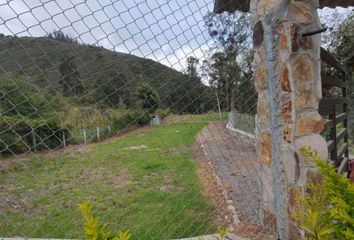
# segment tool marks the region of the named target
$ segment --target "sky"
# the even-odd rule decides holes
[[[142,57],[149,58],[181,71],[186,67],[186,57],[191,56],[203,59],[209,47],[214,44],[207,32],[204,24],[203,17],[208,11],[212,11],[214,0],[82,0],[0,0],[0,33],[8,35],[40,37],[59,29],[84,43],[102,46],[110,50],[128,53]],[[319,11],[322,18],[326,19],[337,14],[342,17],[350,11],[338,8],[334,10],[327,9]]]

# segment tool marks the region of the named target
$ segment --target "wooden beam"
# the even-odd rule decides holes
[[[238,11],[248,12],[250,9],[250,5],[249,0],[215,0],[214,6],[214,10],[212,10],[216,13],[220,13],[225,11],[232,12]],[[328,7],[332,8],[339,7],[345,7],[354,6],[354,0],[320,0],[319,3],[320,8]]]
[[[339,148],[338,153],[337,157],[338,155],[338,159],[342,157],[348,148],[348,144],[347,143],[343,145]]]
[[[347,129],[342,129],[337,135],[337,142],[338,142],[344,138],[347,134]]]
[[[321,99],[321,100],[319,104],[319,107],[324,106],[332,106],[332,107],[337,105],[342,104],[346,102],[346,99],[344,98],[325,98]]]
[[[341,174],[347,172],[348,172],[349,168],[348,161],[349,163],[348,158],[345,157],[341,162],[337,170],[337,172]]]
[[[334,76],[330,76],[324,73],[321,74],[322,83],[322,87],[324,88],[333,87],[346,88],[346,85],[343,80],[340,79]]]
[[[339,7],[348,8],[346,7],[354,6],[354,0],[320,0],[320,8],[328,7],[332,8]]]
[[[342,121],[347,119],[347,113],[342,113],[336,116],[336,122],[342,122]]]
[[[321,60],[340,71],[345,72],[345,70],[344,66],[341,65],[328,51],[321,47],[320,56],[321,54]]]

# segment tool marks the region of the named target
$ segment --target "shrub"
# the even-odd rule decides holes
[[[143,125],[147,124],[150,120],[150,117],[148,113],[141,109],[135,109],[133,110],[126,110],[116,113],[111,116],[111,122],[114,130],[117,131],[128,128],[134,125]]]
[[[59,147],[64,143],[62,141],[64,133],[68,139],[70,133],[65,129],[61,128],[58,122],[53,121],[49,121],[38,119],[24,119],[18,115],[13,116],[5,116],[0,118],[0,152],[9,153],[22,153],[31,150],[35,148],[39,150],[42,149],[51,149]]]
[[[171,112],[171,110],[169,109],[165,109],[159,108],[156,110],[156,114],[159,115],[160,118],[162,119],[168,116]]]
[[[300,200],[304,210],[298,214],[301,221],[303,230],[306,232],[307,239],[321,240],[334,239],[354,239],[354,185],[350,183],[348,179],[337,173],[331,165],[318,157],[317,153],[309,148],[302,148],[301,151],[305,157],[314,161],[317,165],[322,178],[319,184],[309,184],[308,189],[308,195]]]
[[[139,108],[140,107],[146,110],[150,112],[148,113],[154,113],[157,108],[158,108],[160,100],[157,91],[151,87],[148,83],[145,82],[141,84],[137,90],[136,95]]]
[[[130,235],[129,231],[123,231],[125,232],[120,231],[117,235],[113,234],[110,229],[108,224],[104,224],[100,223],[100,218],[92,213],[92,209],[91,205],[87,203],[82,203],[84,204],[79,204],[79,207],[84,220],[84,231],[85,239],[90,240],[129,240],[131,235]]]
[[[111,232],[109,224],[104,224],[100,222],[100,218],[92,213],[92,206],[88,203],[83,203],[78,205],[80,209],[83,220],[83,224],[85,239],[90,240],[127,240],[131,239],[131,235],[129,231],[119,231],[117,235]],[[219,228],[219,234],[213,238],[216,240],[222,240],[227,234],[227,230],[224,228]]]

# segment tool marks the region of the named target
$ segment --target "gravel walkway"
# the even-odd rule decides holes
[[[254,144],[254,140],[248,137],[224,128],[226,124],[223,120],[211,123],[198,134],[197,138],[197,142],[204,151],[212,165],[217,176],[221,181],[230,198],[234,203],[239,220],[243,223],[248,223],[258,225],[260,224],[260,210],[261,206],[260,181],[260,164],[256,157]]]

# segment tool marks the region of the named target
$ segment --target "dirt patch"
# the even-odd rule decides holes
[[[125,171],[121,171],[123,172],[120,172],[112,178],[109,182],[112,185],[117,188],[121,188],[126,186],[131,183],[132,179],[132,175],[129,172]]]

